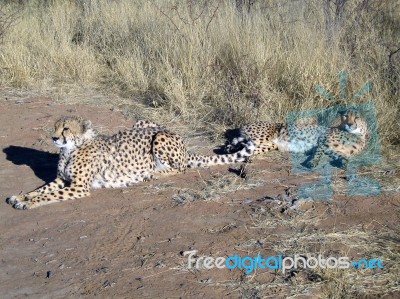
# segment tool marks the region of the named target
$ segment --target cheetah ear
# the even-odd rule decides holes
[[[83,123],[83,129],[85,132],[90,129],[91,129],[92,125],[91,121],[89,120],[84,120]]]

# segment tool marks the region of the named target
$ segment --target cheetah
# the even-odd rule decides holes
[[[278,150],[284,152],[306,152],[313,148],[317,143],[318,139],[324,132],[325,128],[319,126],[316,119],[310,118],[304,118],[306,119],[301,119],[295,124],[287,125],[283,123],[270,123],[260,121],[243,127],[239,129],[239,136],[232,139],[232,141],[225,146],[225,151],[229,153],[235,152],[243,146],[243,142],[253,141],[256,146],[256,148],[253,154],[255,155],[274,150]]]
[[[226,151],[230,153],[234,152],[240,148],[243,142],[253,141],[256,146],[254,153],[255,155],[274,150],[278,150],[283,152],[302,153],[306,153],[315,150],[310,160],[303,164],[309,168],[315,168],[319,163],[323,155],[327,155],[336,160],[341,161],[342,167],[345,167],[350,157],[361,153],[367,145],[368,129],[366,122],[355,112],[342,112],[340,116],[340,125],[332,127],[326,127],[318,124],[317,119],[309,118],[300,119],[297,123],[287,125],[283,123],[272,124],[264,122],[259,122],[242,127],[239,131],[239,135],[226,145]]]
[[[12,196],[7,199],[7,203],[18,209],[29,209],[52,203],[90,196],[90,188],[113,188],[128,187],[140,182],[150,180],[160,175],[164,175],[183,172],[188,168],[212,166],[246,161],[247,157],[251,156],[255,148],[252,142],[247,143],[241,151],[233,154],[206,156],[187,152],[183,139],[178,135],[157,124],[146,121],[139,121],[130,129],[118,133],[112,136],[98,135],[92,127],[91,122],[80,117],[61,117],[55,124],[55,131],[52,138],[55,146],[60,149],[57,171],[57,179],[31,192],[17,196]]]
[[[342,168],[346,168],[350,157],[352,157],[361,154],[368,144],[369,134],[367,123],[365,120],[356,114],[349,114],[341,114],[341,124],[337,127],[329,128],[328,134],[320,136],[314,153],[309,161],[304,164],[309,168],[313,168],[317,167],[322,157],[326,155],[337,161],[341,161]]]

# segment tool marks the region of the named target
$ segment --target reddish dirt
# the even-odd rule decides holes
[[[271,269],[248,277],[240,270],[217,269],[197,271],[186,271],[187,257],[182,256],[182,252],[195,249],[202,255],[217,257],[235,254],[255,256],[260,251],[265,255],[276,255],[275,245],[302,232],[328,232],[345,230],[354,227],[373,232],[398,230],[400,204],[399,195],[382,195],[378,197],[358,198],[335,196],[333,202],[306,202],[296,210],[278,210],[271,204],[254,201],[267,196],[273,196],[284,193],[287,187],[300,185],[303,178],[290,173],[290,167],[269,159],[255,160],[249,167],[249,173],[270,170],[257,175],[267,182],[263,185],[253,189],[227,193],[213,201],[198,200],[185,205],[174,205],[172,197],[181,189],[201,190],[211,177],[230,174],[228,166],[188,171],[184,174],[165,177],[156,181],[143,183],[129,189],[96,190],[87,198],[50,205],[26,211],[15,210],[3,201],[0,205],[0,247],[1,251],[0,298],[61,298],[65,297],[110,298],[260,298],[260,294],[269,298],[285,298],[301,282],[279,276]],[[57,159],[47,133],[59,116],[79,114],[91,120],[96,127],[105,132],[114,132],[132,126],[135,120],[127,119],[121,114],[104,107],[52,104],[50,99],[33,97],[22,101],[14,99],[1,99],[0,144],[2,151],[0,158],[0,197],[5,200],[7,196],[30,191],[55,176]],[[318,252],[323,246],[325,251],[334,253],[344,248],[335,243],[323,244],[317,241],[308,244],[307,252]],[[263,217],[275,222],[275,226],[259,228],[251,216],[261,210],[272,211]],[[317,289],[298,297],[323,297],[322,291]],[[270,285],[261,292],[252,285]],[[47,278],[49,270],[52,277]]]

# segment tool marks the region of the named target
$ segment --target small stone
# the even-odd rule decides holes
[[[108,272],[108,267],[103,266],[95,270],[96,273],[108,273],[109,271]]]
[[[103,283],[103,287],[106,288],[113,287],[116,283],[115,282],[111,282],[108,280],[107,280]]]
[[[201,283],[212,283],[212,278],[208,278],[200,280]]]
[[[58,268],[62,270],[62,268],[63,270],[65,266],[66,265],[62,264],[61,265],[60,264]]]
[[[46,276],[48,279],[54,276],[54,273],[51,271],[47,271],[47,276]]]

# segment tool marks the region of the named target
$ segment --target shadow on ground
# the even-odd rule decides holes
[[[58,154],[54,154],[30,148],[23,147],[17,146],[10,146],[2,150],[6,155],[6,159],[17,165],[27,165],[32,169],[36,176],[47,183],[51,182],[56,178],[58,158]]]

